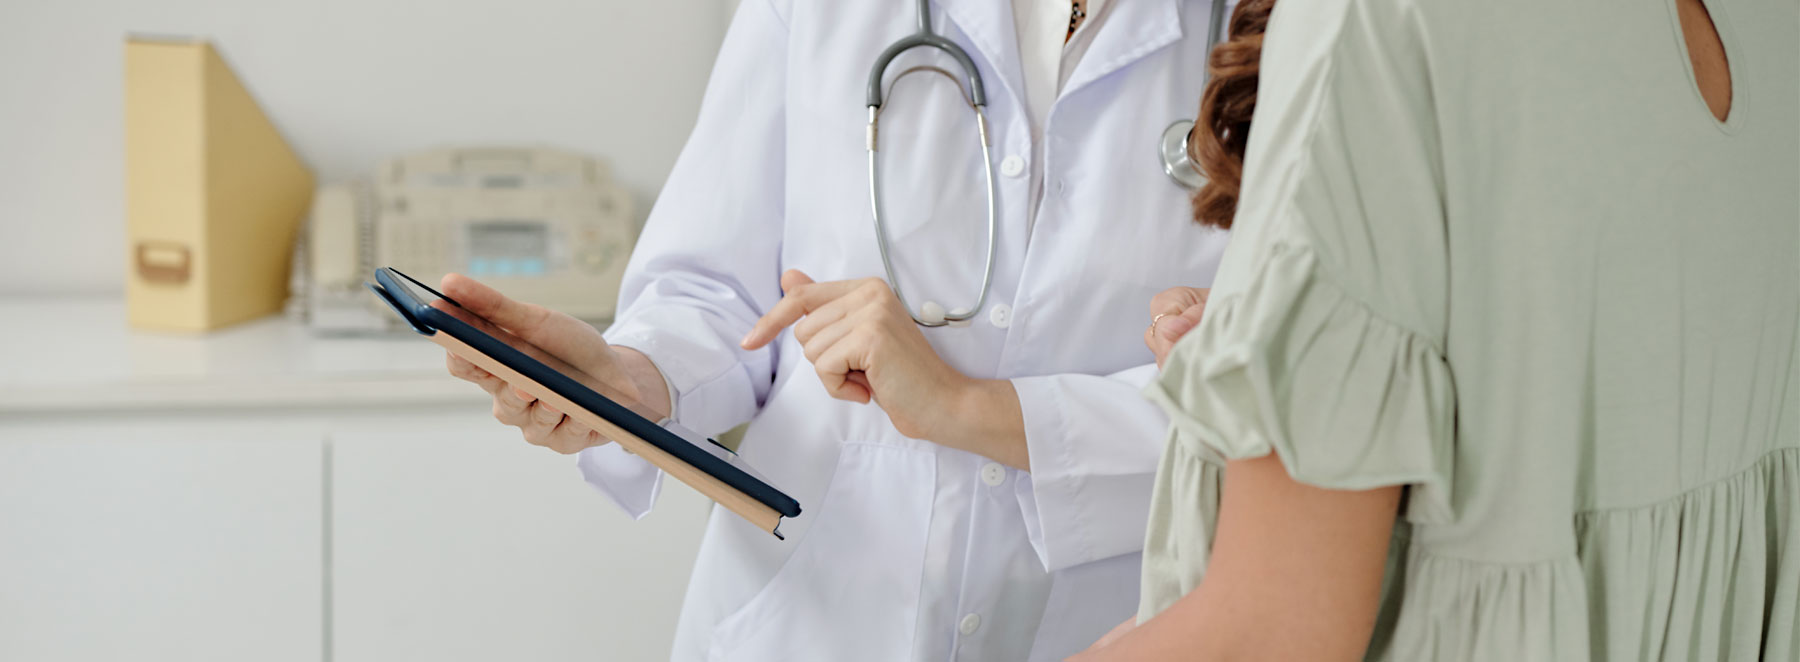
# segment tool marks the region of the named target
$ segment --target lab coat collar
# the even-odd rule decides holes
[[[1014,16],[1010,3],[993,0],[936,0],[951,21],[963,32],[1000,80],[986,83],[990,97],[1001,88],[1021,106],[1024,102],[1023,74]],[[941,24],[933,27],[942,35],[946,30]]]
[[[1099,79],[1180,40],[1183,34],[1180,0],[1112,0],[1098,34],[1064,85],[1059,98],[1066,97]],[[1003,5],[1007,3],[988,3]]]

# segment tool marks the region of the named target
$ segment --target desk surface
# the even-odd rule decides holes
[[[99,297],[0,298],[0,414],[173,409],[313,408],[401,404],[486,403],[487,394],[444,373],[442,349],[411,334],[371,338],[322,338],[283,316],[274,316],[203,335],[178,335],[135,332],[127,328],[123,299]]]

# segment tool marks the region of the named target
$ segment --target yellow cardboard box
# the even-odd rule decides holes
[[[213,47],[206,42],[132,37],[126,42],[125,99],[128,319],[133,328],[167,331],[206,331],[277,312],[286,298],[293,243],[315,187],[313,175],[286,142]]]

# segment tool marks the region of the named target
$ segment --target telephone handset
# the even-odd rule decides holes
[[[611,317],[625,266],[638,232],[629,192],[611,181],[603,163],[577,154],[542,148],[468,148],[430,150],[386,161],[373,180],[320,188],[296,261],[296,301],[310,325],[324,331],[353,331],[391,328],[393,318],[372,307],[361,283],[376,266],[392,266],[430,280],[454,270],[478,279],[516,299],[541,304],[586,320],[603,321]]]

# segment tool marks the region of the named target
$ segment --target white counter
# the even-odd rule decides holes
[[[320,337],[285,317],[273,316],[207,334],[183,335],[131,331],[126,324],[123,300],[116,298],[0,298],[0,415],[78,411],[131,411],[202,408],[331,408],[411,404],[484,403],[485,393],[444,373],[442,349],[408,332],[380,338]]]

